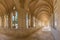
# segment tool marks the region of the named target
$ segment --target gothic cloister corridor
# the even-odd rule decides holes
[[[0,40],[60,40],[60,0],[0,0]]]

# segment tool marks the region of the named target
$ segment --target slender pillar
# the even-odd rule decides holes
[[[1,27],[1,15],[0,17],[0,29]]]
[[[7,26],[7,19],[5,14],[4,16],[4,28],[8,27]]]
[[[33,17],[33,27],[35,27],[35,17]]]
[[[31,26],[31,14],[28,15],[29,20],[28,25],[29,23],[29,29]]]
[[[4,28],[4,15],[1,16],[2,20],[2,28]]]
[[[29,28],[29,18],[28,20],[29,16],[28,18],[29,14],[29,0],[25,0],[24,7],[24,8],[26,12],[26,28]]]
[[[31,27],[33,27],[33,15],[31,13]]]

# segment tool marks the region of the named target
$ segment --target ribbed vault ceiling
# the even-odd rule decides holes
[[[53,8],[54,10],[53,5],[53,1],[55,0],[28,0],[30,1],[26,0],[18,0],[20,1],[20,5],[22,5],[19,7],[24,8],[26,6],[23,6],[27,4],[28,3],[25,4],[25,2],[29,2],[28,5],[28,6],[27,10],[29,7],[29,10],[30,14],[34,15],[36,17],[43,17],[41,15],[47,14],[45,15],[49,17],[48,18],[53,14]],[[12,8],[16,5],[15,4],[14,0],[0,0],[0,15],[7,14],[5,13],[9,13],[14,9]],[[41,13],[44,11],[46,13]],[[15,0],[15,1],[16,1],[17,0]]]
[[[44,11],[48,12],[48,15],[51,15],[53,12],[53,0],[33,0],[35,1],[31,1],[30,4],[30,9],[33,14],[34,12],[34,15],[38,16],[39,13],[40,15],[42,11]]]
[[[13,0],[0,0],[0,6],[1,10],[0,8],[1,12],[0,14],[4,14],[11,12],[14,5]],[[3,12],[4,12],[5,13],[3,13]]]

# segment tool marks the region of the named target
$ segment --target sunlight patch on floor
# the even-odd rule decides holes
[[[42,29],[42,31],[51,31],[51,28],[49,24],[48,26],[44,26]]]

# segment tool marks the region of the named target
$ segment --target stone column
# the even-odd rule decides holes
[[[4,15],[1,16],[2,20],[2,28],[4,28]]]
[[[2,24],[1,23],[1,15],[0,18],[0,29]]]
[[[8,15],[8,28],[11,28],[12,26],[12,16],[10,12]]]
[[[22,9],[22,11],[20,10],[22,12],[18,13],[18,26],[21,28],[26,28],[26,15]]]
[[[33,14],[31,14],[31,27],[33,27]]]
[[[7,18],[5,14],[4,16],[4,28],[8,27],[7,26]]]
[[[31,15],[29,13],[28,16],[29,21],[28,22],[30,28],[31,26]]]
[[[29,16],[28,18],[29,14],[29,0],[25,0],[24,7],[25,12],[26,10],[26,28],[29,28],[29,22],[28,20]]]
[[[19,0],[14,0],[16,9],[17,9],[18,13],[18,24],[19,28],[26,28],[26,13],[23,8],[21,8]]]

